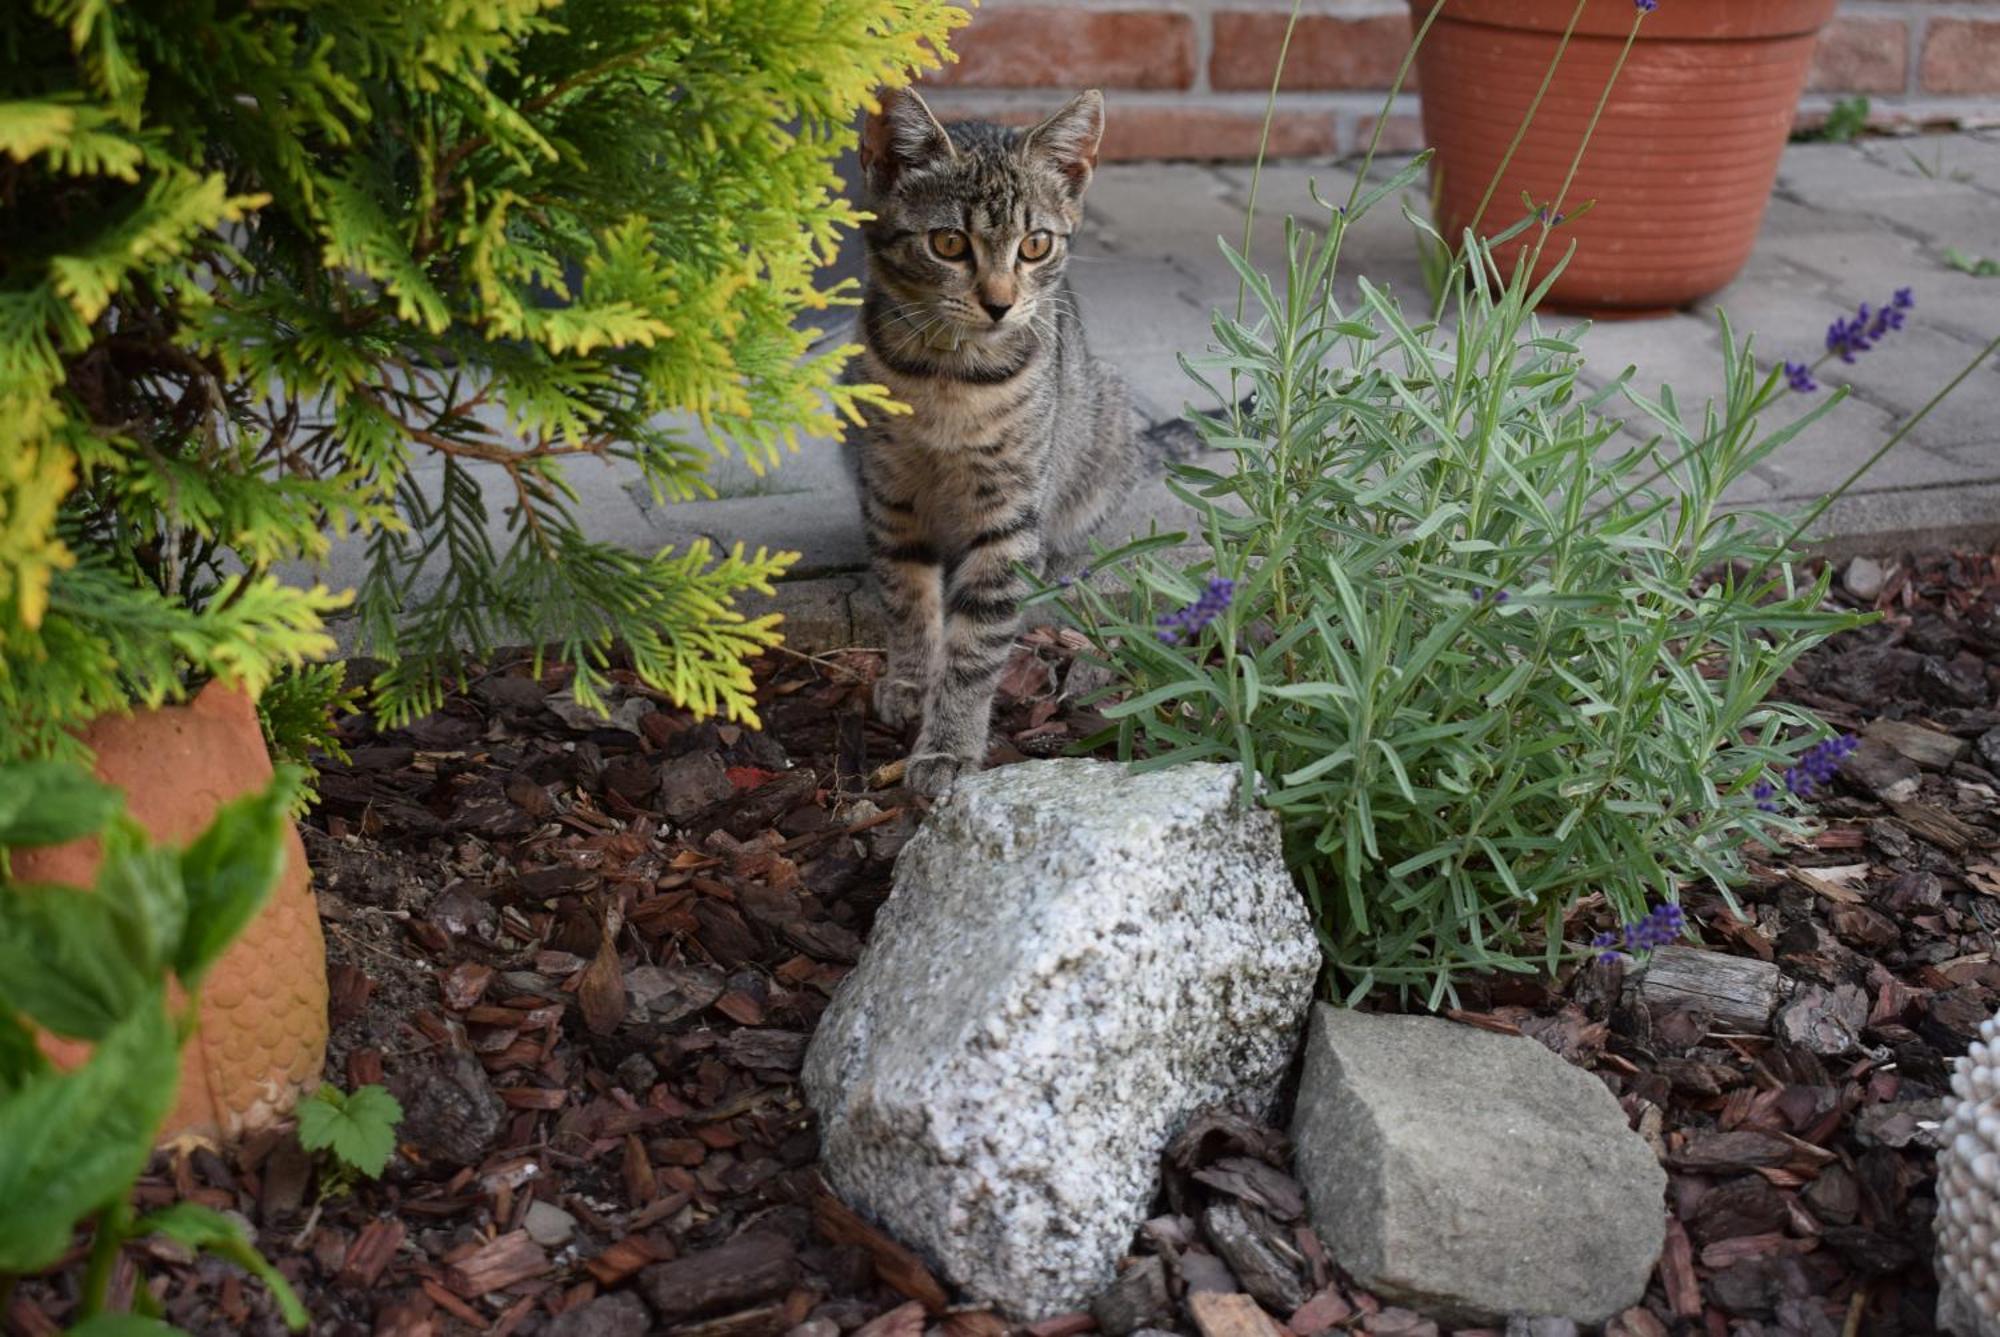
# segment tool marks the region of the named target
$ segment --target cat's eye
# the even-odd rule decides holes
[[[1021,243],[1020,254],[1023,259],[1032,262],[1042,260],[1050,254],[1053,243],[1052,233],[1045,230],[1038,230],[1029,234]]]
[[[932,250],[938,257],[950,261],[956,261],[965,258],[969,249],[969,241],[965,233],[956,229],[939,229],[931,231],[928,239]]]

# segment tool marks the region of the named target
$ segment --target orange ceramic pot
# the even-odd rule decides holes
[[[284,1117],[321,1079],[328,1029],[325,949],[302,843],[295,827],[287,827],[285,871],[265,908],[215,964],[203,985],[197,1028],[184,1054],[178,1102],[159,1135],[163,1144],[219,1143],[236,1139]],[[156,840],[182,845],[204,830],[222,804],[263,787],[274,773],[253,704],[244,692],[212,681],[187,705],[99,719],[80,735],[95,755],[97,776],[124,792],[129,814]],[[13,874],[21,880],[90,887],[101,857],[95,838],[59,846],[13,852]],[[43,1036],[43,1048],[60,1064],[80,1063],[89,1050],[80,1043]]]
[[[1626,316],[1671,309],[1718,290],[1734,278],[1752,251],[1820,30],[1834,13],[1836,0],[1664,0],[1644,21],[1564,201],[1566,211],[1593,200],[1591,211],[1556,230],[1544,251],[1544,270],[1574,241],[1576,252],[1547,297],[1552,308]],[[1417,54],[1424,128],[1436,155],[1440,231],[1454,243],[1462,236],[1558,49],[1575,0],[1442,0],[1443,9]],[[1478,229],[1488,237],[1520,220],[1524,192],[1539,205],[1555,200],[1633,23],[1633,0],[1586,0],[1582,16],[1532,124],[1495,190]],[[1501,249],[1507,262],[1534,238],[1533,229]],[[1409,0],[1419,22],[1437,0]]]

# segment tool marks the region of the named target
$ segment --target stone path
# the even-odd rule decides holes
[[[1947,267],[1947,250],[2000,259],[2000,130],[1788,148],[1757,251],[1739,279],[1716,298],[1665,318],[1597,324],[1584,337],[1589,380],[1602,384],[1631,364],[1647,392],[1667,381],[1686,405],[1712,394],[1721,382],[1717,308],[1770,359],[1816,356],[1827,324],[1862,301],[1880,304],[1901,286],[1913,289],[1917,305],[1910,326],[1841,374],[1855,389],[1851,401],[1781,450],[1733,496],[1742,503],[1811,503],[1836,485],[2000,329],[2000,278],[1974,278]],[[1071,267],[1096,349],[1123,369],[1141,409],[1154,421],[1176,416],[1197,390],[1176,365],[1177,352],[1198,353],[1209,340],[1209,312],[1235,304],[1237,280],[1215,244],[1218,234],[1241,239],[1250,167],[1142,164],[1106,167],[1091,188],[1091,217]],[[739,466],[718,470],[719,501],[658,506],[636,479],[609,468],[571,470],[594,534],[647,550],[699,537],[800,551],[801,561],[782,598],[794,646],[810,648],[863,640],[873,621],[859,575],[863,554],[854,501],[833,442],[815,442],[761,480]],[[2000,363],[1990,361],[1824,518],[1817,535],[1830,550],[1848,552],[2000,537]],[[1341,260],[1348,295],[1358,273],[1418,306],[1423,291],[1410,229],[1394,208],[1382,206],[1351,231]],[[1280,253],[1284,215],[1313,216],[1310,180],[1329,198],[1343,197],[1353,175],[1341,166],[1285,163],[1265,170],[1252,255],[1268,268]],[[1135,501],[1127,521],[1137,528],[1159,515],[1177,527],[1171,499],[1157,485]],[[337,550],[330,583],[351,583],[360,573],[358,551]],[[859,264],[851,245],[840,267]]]

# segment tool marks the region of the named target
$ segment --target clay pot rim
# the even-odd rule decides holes
[[[1838,0],[1666,0],[1638,26],[1638,43],[1668,41],[1689,42],[1763,41],[1812,36],[1833,18]],[[1420,22],[1437,2],[1444,6],[1437,22],[1560,35],[1574,10],[1573,0],[1407,0],[1415,20]],[[1578,37],[1623,39],[1632,27],[1634,9],[1631,0],[1589,0],[1576,30]]]

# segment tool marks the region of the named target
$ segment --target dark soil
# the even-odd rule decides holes
[[[527,657],[496,660],[436,714],[399,730],[348,721],[349,762],[327,765],[307,835],[329,947],[334,1025],[328,1080],[389,1085],[407,1110],[398,1153],[381,1182],[335,1192],[288,1132],[158,1165],[139,1190],[146,1206],[189,1198],[242,1213],[308,1303],[317,1334],[698,1334],[992,1337],[1008,1326],[987,1312],[957,1308],[921,1262],[837,1205],[818,1182],[816,1133],[796,1083],[806,1039],[861,946],[922,805],[893,784],[903,741],[866,717],[875,655],[858,651],[758,665],[764,731],[692,720],[626,680],[611,724],[576,712],[559,668],[533,678]],[[1950,1064],[2000,999],[2000,551],[1902,561],[1874,601],[1887,617],[1814,653],[1781,693],[1870,738],[1817,808],[1824,828],[1754,873],[1736,920],[1713,894],[1687,898],[1706,950],[1767,964],[1791,992],[1768,1023],[1627,980],[1618,965],[1573,968],[1556,981],[1484,980],[1462,993],[1459,1021],[1529,1035],[1600,1075],[1669,1167],[1673,1225],[1647,1302],[1611,1323],[1610,1333],[1931,1333],[1935,1131]],[[1349,1285],[1307,1231],[1282,1136],[1217,1111],[1173,1148],[1159,1216],[1142,1231],[1107,1322],[1222,1334],[1439,1331]],[[1074,636],[1046,630],[1028,636],[1006,676],[994,762],[1054,753],[1096,730]],[[128,1252],[117,1284],[152,1286],[171,1320],[196,1333],[281,1331],[262,1288],[225,1265],[159,1245]],[[52,1333],[70,1317],[82,1250],[64,1269],[18,1287],[5,1316],[8,1333]],[[1574,942],[1610,925],[1602,904],[1585,902],[1567,928]],[[1037,1337],[1090,1331],[1088,1313],[1036,1324]]]

